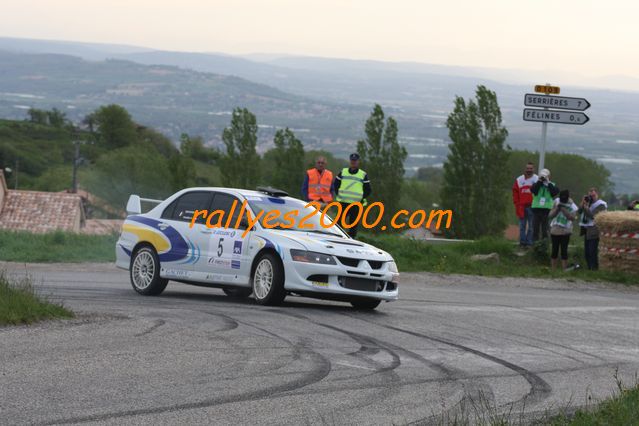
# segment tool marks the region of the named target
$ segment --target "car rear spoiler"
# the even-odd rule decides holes
[[[164,200],[159,200],[146,198],[142,198],[134,194],[129,197],[126,208],[127,215],[134,215],[142,213],[141,202],[145,202],[153,204],[159,204]]]

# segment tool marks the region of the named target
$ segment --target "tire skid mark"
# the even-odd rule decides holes
[[[403,352],[408,356],[443,374],[446,378],[430,379],[422,379],[409,384],[416,385],[432,382],[440,383],[445,382],[455,382],[459,380],[455,377],[463,375],[462,371],[448,367],[441,363],[434,362],[410,350],[399,347],[388,342],[383,342],[371,337],[347,331],[331,325],[317,322],[303,315],[293,312],[274,309],[270,311],[304,320],[312,323],[318,326],[330,329],[346,335],[362,345],[362,348],[367,347],[362,344],[372,344],[382,348],[398,357],[395,367],[392,365],[385,368],[395,370],[401,363],[401,359],[398,355],[398,352]],[[491,402],[494,402],[494,394],[491,389],[483,380],[479,383],[472,382],[466,383],[461,383],[463,390],[463,395],[461,399],[455,403],[450,410],[454,410],[466,400],[476,399],[480,397],[489,398]],[[395,380],[391,383],[383,383],[378,385],[360,386],[355,389],[361,390],[402,386],[406,383],[400,380]],[[363,403],[349,406],[349,409],[363,408],[372,404],[378,401],[375,397],[371,397],[366,399]],[[331,382],[338,382],[344,380],[359,379],[384,372],[378,369],[377,371],[353,378],[341,379],[335,379]],[[333,389],[326,389],[330,391],[344,390],[343,385]]]
[[[145,330],[141,332],[134,335],[134,337],[141,337],[149,334],[160,327],[166,323],[166,321],[161,319],[154,320],[154,324]]]
[[[460,380],[500,379],[522,377],[519,373],[513,371],[509,373],[495,374],[482,374],[468,375],[462,372],[459,377],[418,379],[412,380],[405,380],[395,385],[399,387],[417,385],[427,383],[453,383]],[[346,390],[362,390],[387,387],[386,383],[380,383],[376,384],[341,384],[332,388],[331,386],[318,389],[293,391],[274,395],[271,398],[278,398],[295,395],[305,395],[311,393],[323,393],[340,392]],[[595,368],[607,368],[612,369],[623,366],[634,366],[628,363],[622,364],[613,363],[607,364],[576,367],[568,369],[561,368],[541,370],[536,373],[541,374],[547,374],[571,372],[585,371]],[[258,377],[265,377],[270,376],[267,374],[257,374],[259,375],[241,376],[233,376],[237,378]],[[301,372],[286,372],[279,375],[290,375],[299,373]],[[418,353],[415,357],[422,357]],[[510,403],[505,404],[510,406]]]
[[[488,304],[485,306],[509,308],[508,309],[524,311],[539,320],[546,322],[550,322],[552,326],[556,326],[556,321],[550,318],[546,315],[541,314],[537,310],[526,307],[513,307],[512,305],[496,304]],[[447,305],[472,306],[476,306],[476,304],[468,302],[454,302],[429,300],[411,299],[402,299],[400,300],[423,304],[434,303]],[[590,319],[568,312],[563,312],[560,314],[552,312],[548,313],[557,317],[561,320],[567,317],[576,319],[582,321]],[[634,342],[629,340],[622,335],[615,335],[614,339],[623,341],[628,344],[634,344]],[[598,330],[593,330],[590,332],[606,337],[610,337],[610,335],[603,333]],[[583,354],[596,357],[588,352],[583,352]],[[605,361],[605,359],[597,357],[600,361]],[[579,353],[580,351],[572,348]]]
[[[224,323],[222,327],[211,331],[211,332],[216,333],[224,332],[236,329],[239,325],[238,321],[229,316],[225,314],[214,312],[207,311],[203,310],[195,310],[198,312],[217,317],[222,319]]]
[[[376,322],[363,320],[369,323],[389,329],[436,342],[453,347],[464,352],[472,354],[487,360],[501,365],[521,375],[530,384],[530,389],[528,393],[518,400],[508,403],[508,405],[514,405],[523,402],[537,403],[548,397],[552,391],[551,386],[543,379],[535,373],[525,368],[513,363],[470,347],[441,338],[431,336],[421,333],[386,324],[380,324]]]
[[[378,374],[392,373],[389,378],[394,382],[399,381],[399,377],[393,371],[402,364],[399,355],[394,351],[388,348],[385,343],[371,337],[356,333],[347,331],[334,326],[317,322],[304,315],[279,309],[270,309],[269,312],[273,312],[278,314],[300,319],[345,335],[353,340],[360,345],[359,349],[353,352],[346,354],[353,356],[375,368],[375,371],[357,376],[358,379]],[[366,356],[368,354],[374,355],[382,350],[389,354],[392,360],[390,365],[385,366],[381,363]],[[333,379],[333,381],[350,380],[354,378],[347,378],[343,379]]]
[[[423,356],[411,350],[399,347],[394,347],[399,351],[403,352],[408,356],[423,364],[427,367],[438,371],[444,375],[444,379],[421,379],[414,384],[421,384],[433,382],[441,383],[448,382],[453,383],[457,382],[462,386],[463,392],[462,398],[443,412],[449,414],[457,410],[466,402],[477,401],[481,399],[486,400],[493,405],[495,401],[494,393],[488,383],[484,380],[485,378],[480,376],[470,378],[461,370],[441,363],[430,360]]]
[[[401,365],[401,360],[399,355],[382,342],[373,338],[356,333],[351,332],[326,324],[321,324],[322,328],[323,327],[342,333],[361,345],[359,350],[348,354],[370,365],[376,369],[372,372],[357,376],[357,380],[363,378],[377,374],[383,374],[388,375],[390,380],[394,382],[400,381],[399,376],[393,371]],[[366,356],[368,354],[375,354],[381,352],[381,348],[390,355],[392,360],[390,364],[385,366],[380,362],[374,360]],[[320,324],[313,322],[317,325]]]
[[[75,423],[81,423],[152,414],[158,414],[183,410],[203,408],[224,404],[258,400],[274,396],[280,393],[296,390],[320,381],[326,377],[331,372],[331,365],[328,359],[316,352],[301,344],[296,344],[285,338],[256,325],[229,317],[231,319],[241,324],[254,328],[283,341],[293,348],[297,355],[297,360],[306,358],[311,362],[312,368],[300,377],[281,384],[243,393],[238,395],[224,395],[196,402],[157,407],[143,408],[116,412],[64,418],[38,423],[42,425],[51,425]]]
[[[605,359],[587,352],[572,348],[568,346],[538,338],[526,336],[516,333],[510,331],[506,331],[492,327],[486,326],[482,326],[483,329],[495,331],[504,335],[509,335],[523,338],[528,340],[522,340],[511,337],[504,337],[504,339],[529,346],[533,348],[560,356],[582,364],[587,364],[586,362],[579,358],[548,348],[532,344],[528,341],[533,340],[542,343],[544,343],[568,350],[594,358],[600,361],[605,361]],[[472,329],[458,325],[446,323],[446,326],[473,333]],[[400,307],[400,309],[411,312],[420,313],[424,312],[415,309]]]

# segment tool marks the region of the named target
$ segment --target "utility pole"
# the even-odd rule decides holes
[[[19,164],[19,160],[20,159],[16,158],[15,163],[15,174],[14,185],[14,189],[17,190],[18,188],[18,178]]]
[[[80,140],[77,139],[73,142],[74,146],[74,157],[73,162],[72,185],[72,193],[77,193],[78,189],[77,174],[77,170],[79,166],[80,160]]]

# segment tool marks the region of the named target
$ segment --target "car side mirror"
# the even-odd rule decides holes
[[[247,229],[249,228],[249,224],[247,219],[243,218],[240,222],[239,225],[239,229]],[[250,230],[252,231],[252,227]]]

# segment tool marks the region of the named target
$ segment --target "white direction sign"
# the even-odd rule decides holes
[[[549,123],[582,125],[589,121],[589,117],[585,114],[581,112],[562,111],[539,109],[532,109],[526,108],[523,112],[523,119],[526,121],[531,121]]]
[[[525,106],[550,108],[570,110],[583,111],[589,108],[591,105],[585,98],[577,98],[558,96],[553,96],[534,94],[525,94]]]

